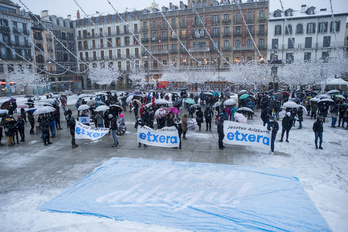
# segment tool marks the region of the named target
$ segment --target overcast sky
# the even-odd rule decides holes
[[[85,17],[85,16],[75,2],[76,1],[87,14],[95,14],[96,10],[102,13],[106,12],[115,13],[115,12],[107,0],[11,0],[26,10],[20,2],[24,3],[31,12],[38,14],[43,10],[48,10],[49,14],[65,17],[70,14],[74,20],[78,9],[81,13],[81,17]],[[300,8],[302,4],[306,4],[308,6],[315,6],[318,10],[322,8],[326,8],[330,11],[330,0],[270,0],[270,7],[272,11],[276,9],[281,9],[280,5],[280,1],[282,2],[285,9],[292,8],[295,10]],[[124,12],[127,8],[130,12],[135,9],[140,10],[150,6],[153,0],[109,0],[118,12]],[[332,0],[333,4],[333,8],[335,12],[348,12],[348,0]],[[170,2],[176,5],[179,5],[180,0],[155,0],[156,4],[160,7],[164,6],[168,7]],[[187,0],[182,1],[187,5]],[[244,2],[247,0],[241,0]]]

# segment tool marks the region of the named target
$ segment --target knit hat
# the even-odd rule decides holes
[[[123,117],[123,114],[120,114],[120,117]]]

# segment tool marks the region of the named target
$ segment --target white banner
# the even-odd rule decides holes
[[[179,137],[177,129],[173,126],[174,127],[165,127],[161,129],[158,130],[154,130],[146,126],[142,127],[139,126],[137,130],[137,142],[148,145],[160,147],[179,147]]]
[[[254,125],[243,124],[231,121],[224,121],[224,132],[225,136],[223,140],[224,144],[230,144],[250,146],[268,147],[269,149],[270,143],[270,131],[267,130],[267,127],[265,127]]]
[[[76,120],[75,133],[75,138],[78,139],[87,139],[96,140],[101,138],[109,132],[109,129],[107,128],[98,128],[85,125],[77,121]]]

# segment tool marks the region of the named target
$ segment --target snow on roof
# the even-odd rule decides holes
[[[305,12],[301,12],[301,10],[293,10],[292,12],[292,16],[285,16],[287,19],[306,18],[313,18],[327,16],[327,17],[331,17],[331,12],[327,10],[318,10],[313,12],[316,12],[312,15]],[[274,17],[274,12],[269,12],[269,21],[283,20],[284,19],[284,12],[278,9],[274,11],[281,11],[282,13],[281,17]],[[348,12],[334,12],[334,14],[335,16],[340,15],[344,15],[348,16]]]
[[[337,85],[347,85],[348,87],[348,82],[344,80],[341,78],[329,78],[328,80],[327,78],[326,84]]]

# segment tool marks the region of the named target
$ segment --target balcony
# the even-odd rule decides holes
[[[191,48],[190,47],[189,52],[209,52],[210,51],[210,47],[201,47],[199,48]]]
[[[260,23],[264,23],[268,20],[265,18],[261,18],[257,20],[259,21],[258,22]]]
[[[216,21],[212,21],[212,25],[214,26],[215,25],[219,25],[220,20],[214,20]]]
[[[0,32],[10,32],[10,31],[9,27],[3,26],[0,27]]]
[[[187,24],[186,23],[182,23],[181,25],[180,23],[180,27],[183,28],[187,28]]]
[[[217,38],[220,37],[220,33],[214,33],[210,36],[213,38]]]
[[[231,47],[222,47],[221,51],[222,50],[224,52],[231,52],[232,48],[231,50]]]
[[[164,42],[168,41],[168,37],[160,37],[159,40],[160,42]]]
[[[197,23],[193,23],[192,26],[193,27],[203,27],[203,24],[200,22],[195,22]]]
[[[236,51],[247,50],[254,50],[254,47],[252,46],[237,46],[239,47],[235,47],[232,49]]]
[[[261,50],[266,50],[267,49],[266,46],[260,46],[259,44],[258,49]]]
[[[181,41],[182,40],[188,39],[188,36],[186,35],[182,35],[179,37]]]
[[[266,36],[267,35],[267,31],[265,30],[259,30],[257,33],[258,36]]]
[[[239,36],[243,36],[246,34],[240,31],[238,32],[234,32],[233,36],[235,37]]]
[[[144,27],[140,30],[143,32],[146,32],[150,29],[148,27]]]
[[[148,43],[149,42],[149,38],[142,38],[141,41],[143,43]]]
[[[224,33],[222,37],[226,38],[231,37],[231,33],[229,31],[228,33]]]
[[[231,20],[229,19],[227,20],[223,20],[222,23],[227,25],[231,24]]]
[[[168,50],[158,50],[156,51],[152,51],[152,54],[156,55],[167,54],[168,54]]]
[[[178,52],[178,50],[176,49],[171,49],[170,52],[170,54],[177,54]]]
[[[167,25],[161,25],[161,30],[167,30],[168,29]]]

